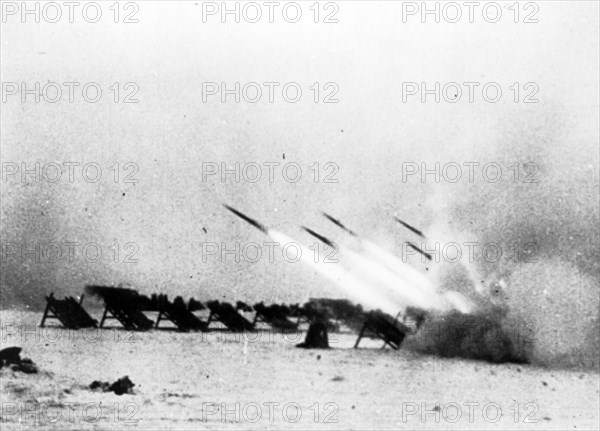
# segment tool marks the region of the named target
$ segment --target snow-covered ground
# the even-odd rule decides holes
[[[122,330],[80,331],[37,327],[42,313],[1,311],[1,348],[15,345],[23,348],[21,356],[33,358],[41,373],[28,375],[5,369],[1,370],[2,429],[252,429],[578,429],[599,429],[599,376],[597,372],[555,370],[516,364],[496,364],[423,355],[406,350],[380,349],[382,343],[377,340],[363,340],[360,349],[353,349],[356,333],[330,334],[331,350],[304,350],[293,347],[304,334],[285,336],[267,331],[241,336],[216,331],[206,334],[154,330],[146,333],[131,333]],[[94,380],[113,381],[126,374],[136,385],[132,396],[92,392],[87,387]]]

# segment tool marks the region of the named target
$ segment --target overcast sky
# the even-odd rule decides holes
[[[306,224],[341,242],[341,232],[321,219],[320,211],[331,212],[356,230],[397,252],[408,234],[392,221],[395,214],[426,230],[452,225],[451,232],[488,241],[518,239],[523,229],[534,231],[543,253],[554,253],[588,270],[598,256],[598,2],[539,2],[538,23],[514,23],[510,2],[503,3],[503,20],[489,24],[476,12],[474,23],[421,22],[417,14],[403,22],[401,2],[338,2],[337,23],[314,23],[310,3],[302,3],[303,17],[298,23],[289,23],[276,13],[274,23],[222,22],[217,14],[203,22],[202,2],[138,2],[137,23],[113,23],[109,3],[102,3],[103,19],[92,25],[76,14],[74,23],[22,22],[19,16],[5,16],[1,36],[2,83],[78,83],[74,103],[35,101],[8,94],[2,104],[2,243],[6,244],[95,243],[103,250],[103,260],[93,263],[77,255],[72,263],[65,256],[54,263],[28,256],[2,256],[2,295],[38,303],[49,291],[78,294],[86,283],[128,283],[142,291],[231,299],[303,301],[310,295],[326,295],[330,287],[307,268],[281,260],[238,263],[213,256],[202,259],[203,244],[263,243],[269,239],[221,208],[225,202],[309,245],[315,242],[298,228]],[[421,182],[418,175],[403,181],[403,162],[433,165],[437,163],[536,163],[538,184],[509,181],[507,169],[501,182]],[[472,104],[464,92],[457,104],[411,96],[403,103],[403,83],[479,82]],[[221,101],[219,95],[203,97],[203,82],[228,84],[277,82],[274,103],[268,103],[266,92],[258,103]],[[65,170],[58,183],[6,174],[6,163],[60,163]],[[264,167],[262,179],[255,183],[204,175],[207,162],[213,166],[256,163]],[[64,162],[98,163],[103,177],[96,184],[84,180],[79,166],[71,183]],[[98,104],[82,100],[80,88],[95,81],[104,91]],[[299,103],[284,101],[280,88],[292,81],[304,91]],[[480,89],[492,81],[504,91],[498,103],[485,102]],[[296,162],[303,170],[298,183],[285,180],[281,167]],[[110,85],[119,82],[119,100],[134,91],[138,103],[114,103]],[[538,104],[522,103],[533,87]],[[334,91],[339,103],[323,103],[324,97]],[[520,83],[519,101],[514,103],[513,83]],[[313,83],[319,83],[319,103],[314,103]],[[272,183],[265,163],[276,163]],[[138,263],[122,262],[133,249]],[[484,274],[503,269],[482,264]],[[114,242],[119,243],[118,263],[114,263]],[[118,161],[120,178],[114,182],[114,166]],[[128,172],[138,183],[125,182]],[[327,173],[338,182],[324,182]],[[315,183],[315,162],[320,175]],[[521,9],[520,22],[528,12]]]

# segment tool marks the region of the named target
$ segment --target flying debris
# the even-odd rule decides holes
[[[420,237],[425,238],[425,236],[422,231],[419,230],[415,228],[407,223],[403,221],[397,217],[394,217],[395,220],[402,225],[411,231],[415,233],[420,236]]]
[[[302,229],[309,233],[311,235],[323,242],[329,246],[335,248],[335,247],[332,241],[310,229],[306,227],[302,226]]]
[[[411,242],[407,242],[408,245],[415,250],[420,253],[424,256],[429,260],[432,260],[432,255],[420,249],[418,246]]]
[[[268,234],[267,229],[266,227],[255,220],[249,217],[237,210],[225,204],[223,204],[223,206],[233,213],[247,222],[258,229],[262,232],[266,234]]]
[[[342,223],[337,219],[331,216],[324,212],[322,214],[328,219],[335,224],[351,235],[354,236],[358,236],[353,231],[348,228]]]

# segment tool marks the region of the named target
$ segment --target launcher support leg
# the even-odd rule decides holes
[[[366,329],[366,323],[365,323],[362,328],[360,332],[356,342],[354,346],[354,348],[358,348],[358,346],[363,336],[364,332]]]
[[[101,317],[100,328],[103,328],[104,323],[106,319],[108,311],[108,309],[109,308],[105,307],[102,318]]]
[[[47,298],[47,304],[41,321],[40,326],[40,327],[44,327],[46,319],[47,319],[49,311],[50,311],[50,304],[49,302],[50,300],[51,299]]]
[[[162,311],[159,311],[159,313],[154,327],[156,328],[154,329],[158,328],[160,322],[162,317]]]

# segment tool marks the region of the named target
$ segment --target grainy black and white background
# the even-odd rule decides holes
[[[37,375],[1,369],[2,429],[33,429],[599,429],[599,383],[599,3],[594,1],[507,1],[489,2],[317,1],[279,2],[125,1],[71,2],[1,1],[1,275],[0,347],[20,346],[39,368]],[[185,299],[301,304],[312,298],[345,299],[392,315],[416,304],[428,312],[424,325],[397,350],[381,349],[381,339],[366,339],[353,350],[358,330],[343,325],[329,332],[330,350],[297,350],[307,327],[286,336],[265,326],[256,333],[95,330],[39,328],[47,295],[80,297],[86,285],[118,286]],[[485,354],[489,339],[448,337],[448,325],[463,331],[491,320],[512,351],[498,363]],[[398,260],[397,272],[418,273],[430,281],[432,291],[407,282],[395,292],[365,243]],[[132,393],[121,396],[89,390],[92,380],[111,381],[126,375],[136,384]],[[225,209],[226,203],[268,227],[267,236]],[[102,301],[87,294],[83,306],[98,320],[103,313]],[[303,229],[306,225],[339,246],[335,254]],[[321,216],[329,213],[357,234],[356,238]],[[424,232],[426,241],[396,221],[396,217]],[[411,241],[433,256],[429,261],[406,245]]]

